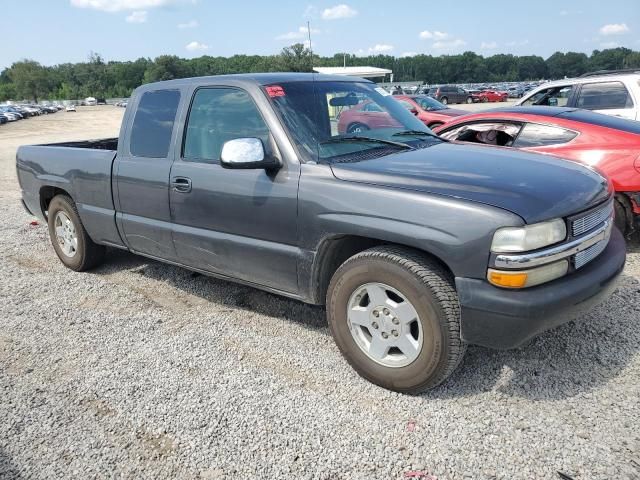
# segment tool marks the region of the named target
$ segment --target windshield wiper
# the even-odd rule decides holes
[[[434,133],[416,130],[406,130],[404,131],[397,132],[391,135],[394,136],[426,136],[433,137],[441,139],[441,138]]]
[[[349,142],[357,142],[376,143],[393,146],[404,149],[409,149],[413,150],[413,147],[405,143],[397,142],[389,140],[385,140],[371,137],[355,136],[343,136],[329,139],[320,143],[322,145],[327,144]]]

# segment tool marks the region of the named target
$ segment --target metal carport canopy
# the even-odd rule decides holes
[[[374,67],[362,66],[350,66],[348,67],[313,67],[314,71],[322,74],[339,75],[352,76],[364,78],[383,77],[388,74],[393,74],[392,70]]]

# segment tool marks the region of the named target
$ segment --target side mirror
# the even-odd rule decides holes
[[[237,138],[224,143],[221,154],[221,167],[231,169],[276,169],[281,167],[280,161],[276,158],[272,156],[266,156],[263,144],[261,140],[257,138]]]

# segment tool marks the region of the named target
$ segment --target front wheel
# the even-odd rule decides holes
[[[78,214],[75,204],[71,198],[66,195],[57,195],[50,202],[48,208],[48,227],[52,244],[57,255],[63,264],[74,271],[84,271],[92,268],[103,262],[105,247],[94,243],[86,232]]]
[[[442,97],[440,100],[441,103],[445,105],[446,105],[450,102],[448,102],[448,98],[446,97]]]
[[[473,102],[473,98],[471,97],[467,97],[466,102],[468,104],[472,104]]]
[[[330,330],[343,356],[362,377],[384,388],[405,393],[417,393],[437,386],[449,377],[461,362],[467,347],[460,339],[460,309],[451,274],[436,262],[420,252],[400,247],[385,246],[370,249],[351,257],[334,274],[327,293],[327,313]]]

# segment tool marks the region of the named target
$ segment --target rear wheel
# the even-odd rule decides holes
[[[86,232],[78,214],[76,207],[72,199],[66,195],[57,195],[51,201],[48,207],[48,224],[51,241],[57,255],[63,264],[74,271],[84,271],[92,268],[103,262],[105,247],[94,243]]]
[[[384,388],[405,393],[415,393],[435,387],[451,375],[463,358],[466,348],[460,337],[460,310],[451,275],[436,262],[419,252],[395,246],[385,246],[370,249],[351,257],[334,274],[327,293],[327,313],[330,330],[343,356],[362,377]]]
[[[485,96],[481,97],[482,104],[483,103],[487,103],[488,101],[488,97]]]
[[[440,102],[445,105],[449,104],[448,103],[448,98],[446,97],[441,97]]]
[[[347,129],[347,133],[353,134],[354,133],[360,133],[362,132],[370,129],[367,125],[360,123],[354,123],[349,125]]]

